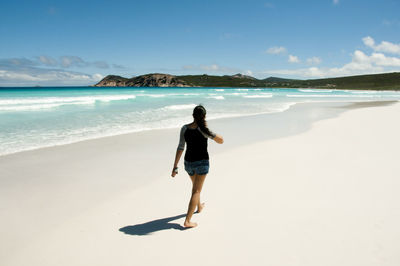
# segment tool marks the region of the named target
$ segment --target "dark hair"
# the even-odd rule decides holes
[[[193,117],[196,123],[199,127],[201,131],[210,136],[212,135],[211,131],[208,129],[206,120],[205,119],[206,113],[206,109],[201,105],[199,105],[195,107],[193,111]]]

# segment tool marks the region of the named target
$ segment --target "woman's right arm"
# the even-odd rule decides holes
[[[186,125],[184,125],[181,129],[180,134],[179,141],[175,157],[173,169],[171,174],[172,178],[173,176],[174,178],[177,173],[175,170],[178,166],[179,161],[184,150],[185,146],[185,140],[184,136],[186,129]]]

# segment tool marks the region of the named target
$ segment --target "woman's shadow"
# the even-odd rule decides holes
[[[186,216],[186,214],[183,214],[166,218],[151,221],[141,224],[132,225],[123,227],[118,230],[126,234],[142,236],[151,234],[157,231],[172,229],[181,230],[181,231],[187,229],[179,224],[175,223],[170,223],[170,221],[176,220],[182,218]]]

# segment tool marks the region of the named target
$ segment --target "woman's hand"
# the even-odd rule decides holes
[[[171,175],[173,177],[175,177],[176,174],[178,174],[178,167],[173,167]]]
[[[222,136],[217,134],[213,139],[213,140],[219,144],[223,144],[224,140]]]
[[[176,153],[173,169],[171,175],[173,177],[175,177],[176,174],[178,174],[178,168],[177,166],[179,162],[181,156],[183,152],[184,151],[178,148],[176,152]]]

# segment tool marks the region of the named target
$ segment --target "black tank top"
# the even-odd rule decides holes
[[[209,156],[207,148],[208,146],[208,138],[212,139],[217,135],[211,132],[211,135],[208,135],[201,131],[199,127],[195,128],[189,128],[188,125],[184,125],[181,130],[179,144],[177,149],[184,150],[185,142],[187,143],[187,149],[183,160],[190,162],[202,160],[209,159]]]

